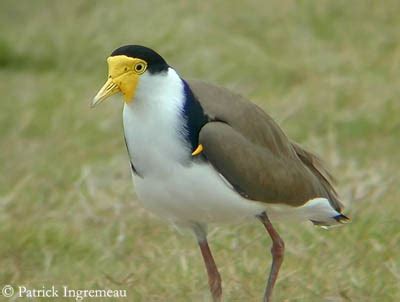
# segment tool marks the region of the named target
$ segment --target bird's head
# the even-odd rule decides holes
[[[91,102],[92,108],[109,97],[119,92],[123,94],[125,102],[130,103],[134,98],[135,92],[140,79],[150,74],[151,75],[161,73],[167,71],[169,67],[165,60],[157,53],[151,49],[143,46],[135,45],[126,45],[114,50],[107,59],[108,67],[108,79]]]

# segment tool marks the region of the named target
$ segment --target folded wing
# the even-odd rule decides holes
[[[317,157],[291,142],[272,118],[257,106],[240,96],[222,88],[201,82],[191,81],[189,85],[211,121],[202,128],[199,135],[199,141],[204,147],[203,154],[207,159],[242,196],[250,199],[268,203],[282,203],[294,206],[301,206],[309,200],[318,197],[327,198],[335,209],[341,211],[341,206],[331,182],[331,178]]]

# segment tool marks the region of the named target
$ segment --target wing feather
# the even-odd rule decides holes
[[[339,210],[342,208],[332,184],[332,179],[320,160],[316,156],[290,141],[274,120],[261,109],[241,96],[233,93],[223,88],[197,81],[189,81],[190,86],[210,120],[201,130],[199,136],[199,141],[204,147],[203,153],[215,168],[240,194],[249,199],[270,203],[283,203],[295,206],[299,206],[316,197],[323,197],[328,199],[334,208]]]

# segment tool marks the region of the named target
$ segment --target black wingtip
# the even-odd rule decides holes
[[[314,225],[322,228],[327,229],[331,227],[338,226],[342,224],[346,224],[352,221],[351,220],[351,219],[343,214],[339,214],[331,218],[331,220],[327,222],[328,221],[322,221],[310,220]]]
[[[351,222],[351,219],[343,214],[339,214],[339,215],[333,217],[336,221],[342,224],[345,224]]]

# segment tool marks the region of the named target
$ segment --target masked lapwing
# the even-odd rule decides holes
[[[248,218],[255,218],[261,221],[272,240],[272,263],[263,301],[271,301],[272,292],[284,256],[284,243],[271,222],[285,217],[291,220],[308,220],[319,226],[329,226],[345,222],[349,219],[342,214],[342,206],[332,185],[330,176],[317,157],[290,140],[272,118],[257,106],[244,98],[223,88],[202,82],[185,80],[157,53],[151,49],[136,45],[127,45],[114,50],[108,58],[108,80],[93,99],[92,107],[116,93],[121,93],[124,99],[123,118],[124,134],[137,196],[146,208],[179,226],[191,228],[196,236],[207,271],[210,290],[214,301],[220,301],[222,296],[221,279],[207,241],[207,224],[217,222],[240,222]]]

